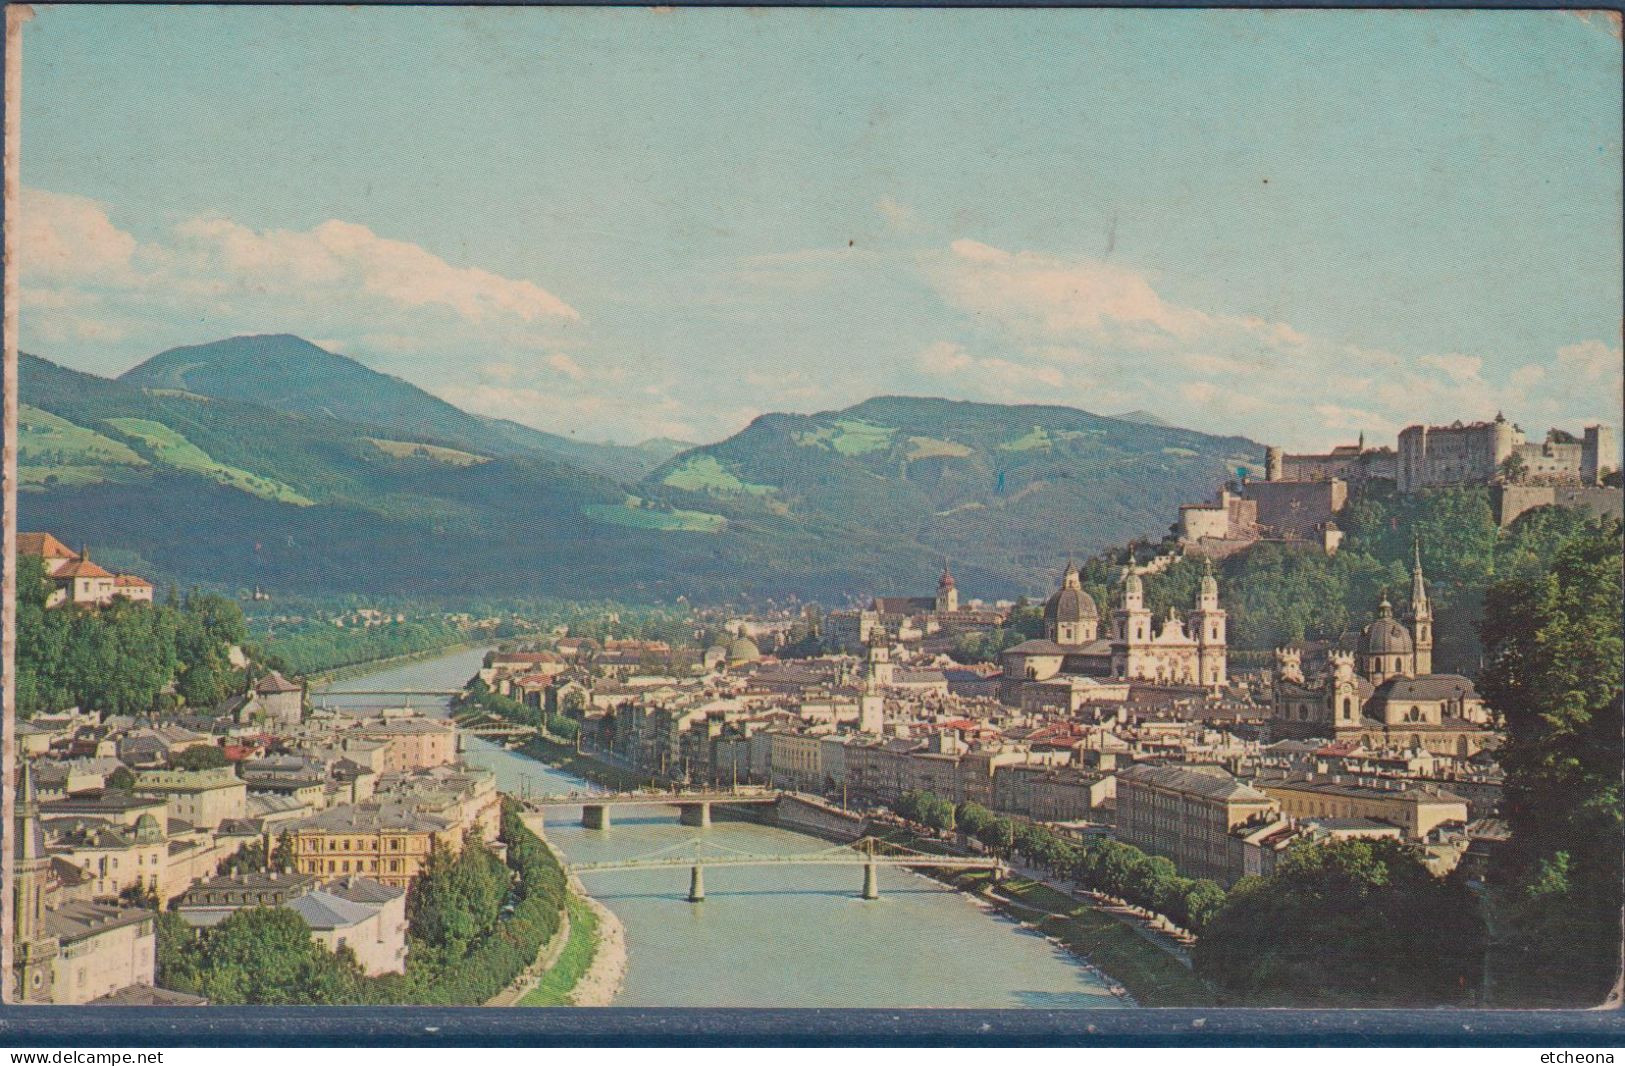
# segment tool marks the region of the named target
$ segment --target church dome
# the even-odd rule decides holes
[[[1392,617],[1391,604],[1384,598],[1379,609],[1379,616],[1362,630],[1358,650],[1361,655],[1409,655],[1414,651],[1410,632]]]
[[[1097,606],[1091,596],[1079,587],[1069,584],[1062,587],[1046,601],[1043,617],[1050,626],[1083,622],[1087,620],[1098,620],[1099,615]]]
[[[761,657],[760,649],[750,638],[741,635],[728,645],[727,654],[727,661],[731,664],[745,663],[758,661]]]

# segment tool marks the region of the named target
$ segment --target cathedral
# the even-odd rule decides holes
[[[1021,689],[1027,682],[1047,682],[1064,675],[1216,690],[1228,683],[1226,613],[1219,604],[1218,583],[1209,565],[1200,585],[1195,607],[1182,616],[1172,608],[1159,626],[1146,606],[1142,577],[1129,571],[1124,575],[1117,606],[1103,635],[1099,608],[1082,586],[1078,568],[1069,562],[1058,589],[1044,607],[1045,637],[1017,644],[1001,655],[1005,681],[1000,695],[1008,702],[1021,704]]]
[[[1434,612],[1426,590],[1418,545],[1415,558],[1407,625],[1398,620],[1386,596],[1379,605],[1376,617],[1362,629],[1354,651],[1333,651],[1318,677],[1306,680],[1300,651],[1288,648],[1277,649],[1271,732],[1276,739],[1324,738],[1376,750],[1394,748],[1423,749],[1436,754],[1469,757],[1491,745],[1495,736],[1484,704],[1470,680],[1462,675],[1432,673]]]

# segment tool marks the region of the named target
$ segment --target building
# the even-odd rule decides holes
[[[1188,685],[1216,689],[1227,683],[1227,617],[1219,602],[1218,584],[1210,565],[1201,581],[1195,609],[1182,618],[1172,609],[1160,625],[1155,624],[1144,602],[1143,581],[1132,571],[1124,579],[1120,605],[1114,613],[1111,652],[1113,677],[1164,684]]]
[[[20,787],[8,847],[14,848],[12,1002],[82,1004],[129,988],[153,985],[156,962],[155,911],[75,897],[69,899],[47,846],[28,762],[22,764]]]
[[[1380,447],[1366,448],[1363,435],[1356,444],[1336,446],[1328,453],[1289,454],[1279,447],[1266,447],[1265,480],[1271,482],[1307,482],[1339,480],[1356,485],[1375,480],[1394,481],[1397,473],[1397,456],[1393,449]]]
[[[353,875],[322,884],[315,875],[303,873],[259,872],[219,876],[198,882],[176,903],[175,912],[192,927],[211,928],[243,909],[257,907],[285,908],[299,915],[311,930],[312,938],[332,951],[348,948],[366,974],[405,973],[407,949],[406,889]]]
[[[1379,606],[1376,617],[1362,629],[1354,652],[1330,652],[1321,676],[1311,681],[1304,677],[1301,654],[1293,648],[1277,649],[1270,724],[1271,736],[1277,739],[1320,737],[1372,749],[1408,748],[1465,758],[1495,744],[1496,736],[1483,701],[1470,680],[1458,674],[1432,674],[1434,617],[1423,574],[1419,544],[1414,563],[1408,625],[1397,620],[1386,597]]]
[[[366,876],[390,886],[407,890],[436,847],[458,850],[464,837],[458,825],[448,818],[419,813],[406,805],[371,802],[338,806],[289,824],[284,831],[291,836],[295,871],[320,877]]]
[[[225,766],[201,770],[145,770],[137,775],[135,791],[141,794],[158,795],[167,800],[169,817],[179,819],[201,829],[215,829],[224,821],[244,818],[247,812],[248,783],[238,776],[234,767]]]
[[[1211,879],[1227,887],[1242,875],[1231,861],[1231,831],[1246,821],[1278,809],[1278,802],[1269,795],[1242,783],[1218,767],[1156,764],[1136,764],[1116,773],[1116,837],[1149,853],[1169,857],[1184,876]]]
[[[1580,439],[1554,427],[1540,443],[1528,443],[1522,430],[1498,413],[1493,421],[1464,424],[1458,421],[1448,426],[1412,425],[1399,434],[1397,480],[1399,491],[1408,493],[1434,487],[1490,483],[1499,477],[1511,475],[1513,480],[1546,480],[1598,486],[1603,474],[1618,466],[1619,444],[1613,428],[1601,425],[1586,426]]]
[[[1279,803],[1282,813],[1297,819],[1366,819],[1397,827],[1407,840],[1421,841],[1442,825],[1459,825],[1464,828],[1468,821],[1467,801],[1439,785],[1400,781],[1392,782],[1393,787],[1349,784],[1335,779],[1325,781],[1314,774],[1281,778],[1257,778],[1253,786]]]
[[[273,670],[253,684],[251,705],[239,720],[261,715],[273,726],[298,726],[303,714],[303,688]]]
[[[18,557],[40,557],[53,588],[47,599],[47,606],[66,604],[86,606],[105,606],[118,596],[140,602],[152,602],[154,589],[151,583],[133,575],[111,573],[92,561],[88,549],[76,554],[52,534],[20,532],[16,538]]]

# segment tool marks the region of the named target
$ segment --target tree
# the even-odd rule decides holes
[[[133,790],[137,781],[135,774],[126,766],[120,765],[106,778],[106,787],[110,790],[122,792],[129,792]]]
[[[1461,878],[1440,879],[1428,872],[1418,848],[1394,838],[1299,843],[1288,851],[1269,878],[1246,877],[1233,888],[1225,905],[1206,922],[1193,957],[1197,974],[1214,983],[1228,1002],[1264,1006],[1406,1006],[1459,1005],[1471,1002],[1482,968],[1483,932],[1474,900]]]
[[[194,771],[219,768],[229,766],[230,762],[221,748],[217,746],[199,744],[185,749],[170,759],[170,764],[173,769]]]
[[[1499,717],[1506,737],[1496,756],[1506,772],[1502,806],[1512,837],[1491,871],[1493,903],[1508,929],[1493,958],[1499,991],[1518,1002],[1587,1005],[1600,1001],[1612,982],[1620,959],[1621,795],[1622,661],[1625,657],[1620,622],[1624,602],[1620,524],[1588,527],[1561,546],[1546,573],[1498,582],[1487,593],[1482,639],[1491,659],[1479,683],[1487,703]]]
[[[357,1001],[363,976],[352,955],[336,955],[312,939],[310,929],[298,914],[285,908],[255,907],[238,911],[204,936],[201,963],[197,970],[197,993],[215,1004],[323,1005]]]

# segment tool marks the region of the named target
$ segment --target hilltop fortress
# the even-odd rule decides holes
[[[1587,425],[1580,436],[1553,427],[1540,442],[1529,442],[1521,428],[1498,413],[1493,420],[1437,426],[1411,425],[1399,433],[1396,447],[1367,447],[1363,435],[1356,444],[1338,446],[1325,453],[1289,453],[1277,446],[1266,447],[1264,479],[1247,478],[1222,488],[1214,502],[1182,506],[1177,536],[1185,548],[1221,558],[1261,539],[1319,543],[1329,554],[1336,551],[1343,537],[1335,519],[1348,501],[1350,488],[1378,481],[1391,483],[1400,493],[1470,485],[1490,485],[1497,521],[1504,526],[1526,511],[1544,505],[1583,506],[1616,518],[1625,512],[1625,496],[1618,485],[1606,485],[1603,478],[1618,467],[1619,441],[1612,426]]]

